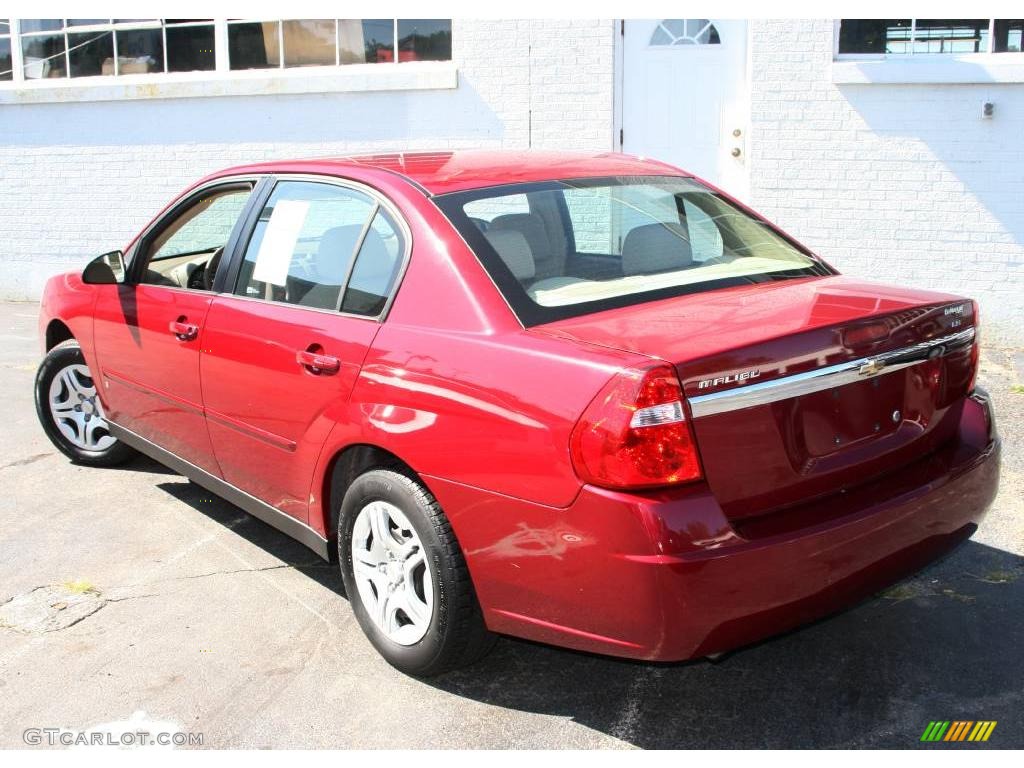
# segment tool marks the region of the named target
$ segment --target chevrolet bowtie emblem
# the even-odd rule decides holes
[[[883,370],[886,366],[884,361],[876,359],[871,359],[860,366],[857,373],[862,376],[871,376],[876,374]]]

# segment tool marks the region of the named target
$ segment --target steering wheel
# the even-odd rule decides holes
[[[219,247],[213,254],[205,266],[202,277],[203,284],[203,288],[208,291],[213,290],[214,281],[219,264],[225,247]]]

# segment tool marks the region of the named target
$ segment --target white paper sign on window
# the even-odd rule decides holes
[[[309,201],[281,200],[275,204],[258,252],[252,278],[253,280],[284,287],[299,236],[308,214]]]

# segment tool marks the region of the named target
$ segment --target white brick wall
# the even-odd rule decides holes
[[[834,85],[831,80],[833,21],[751,21],[752,115],[749,152],[752,204],[848,274],[966,294],[981,301],[983,322],[993,331],[1020,339],[1024,310],[1024,84],[962,85]],[[981,120],[982,102],[991,101],[996,104],[994,120]]]
[[[403,149],[438,149],[471,147],[611,149],[614,26],[611,21],[582,20],[456,21],[453,30],[453,57],[458,68],[459,86],[454,90],[146,100],[81,103],[0,105],[0,298],[37,298],[47,276],[85,262],[90,256],[125,244],[160,208],[189,183],[211,171],[233,164],[267,159]]]

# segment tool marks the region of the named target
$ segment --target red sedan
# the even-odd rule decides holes
[[[459,152],[277,162],[229,169],[200,181],[169,205],[126,247],[46,284],[39,329],[47,351],[36,381],[37,414],[56,447],[81,464],[105,466],[145,452],[339,564],[352,609],[373,645],[397,668],[420,676],[439,673],[479,658],[500,632],[583,650],[649,660],[678,660],[726,651],[848,605],[916,569],[972,534],[997,490],[999,444],[988,399],[976,386],[978,307],[966,298],[848,279],[760,216],[690,175],[661,163],[618,155]]]

